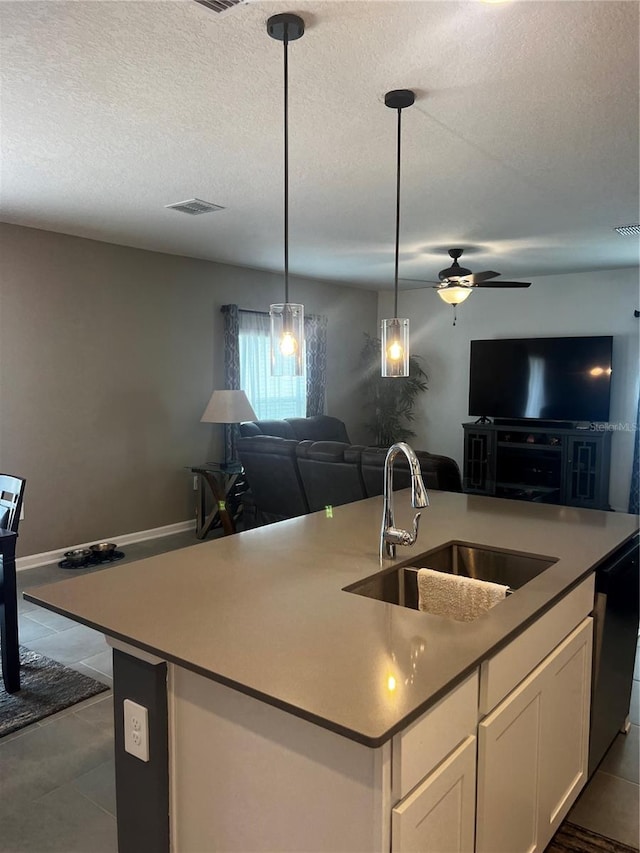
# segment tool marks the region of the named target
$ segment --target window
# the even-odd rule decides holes
[[[263,313],[244,311],[239,311],[239,340],[240,386],[245,392],[259,419],[280,419],[288,417],[306,417],[306,375],[299,377],[274,377],[270,375],[269,316]]]

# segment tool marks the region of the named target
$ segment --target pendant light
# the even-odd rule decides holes
[[[304,320],[304,305],[289,302],[288,215],[288,43],[300,38],[304,32],[304,20],[297,15],[286,13],[272,16],[267,20],[267,32],[270,37],[283,42],[284,48],[284,281],[285,285],[284,302],[270,305],[270,329],[271,373],[275,376],[303,376]]]
[[[399,250],[400,196],[401,140],[401,114],[403,109],[412,105],[415,100],[414,92],[410,90],[396,90],[385,93],[385,106],[397,110],[397,167],[396,202],[395,259],[394,284],[394,318],[382,320],[381,329],[381,373],[383,377],[409,377],[409,320],[398,318],[398,272]]]

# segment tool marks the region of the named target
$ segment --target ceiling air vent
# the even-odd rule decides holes
[[[245,4],[249,0],[194,0],[198,3],[219,14],[223,14],[228,12],[237,6]]]
[[[630,225],[620,226],[613,229],[617,232],[622,236],[636,236],[640,235],[640,224],[632,224]]]
[[[223,207],[200,199],[194,198],[188,200],[171,204],[165,206],[165,208],[179,211],[191,215],[199,215],[225,209]]]

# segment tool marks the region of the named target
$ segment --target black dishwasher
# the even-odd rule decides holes
[[[592,775],[618,733],[627,727],[638,633],[640,601],[638,552],[639,539],[637,535],[621,547],[596,570],[596,591],[594,613],[593,673],[588,776]]]

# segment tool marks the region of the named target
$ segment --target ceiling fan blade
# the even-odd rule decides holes
[[[475,287],[494,288],[527,288],[531,286],[530,282],[499,281],[498,281],[492,282],[479,283],[474,285]]]
[[[464,277],[464,280],[469,283],[475,285],[485,281],[489,279],[498,277],[500,273],[493,271],[485,271],[483,272],[475,273]]]
[[[430,287],[443,287],[441,282],[423,280],[409,279],[399,279],[399,283],[404,283],[406,289],[416,289]]]

